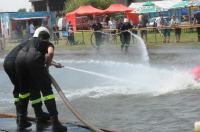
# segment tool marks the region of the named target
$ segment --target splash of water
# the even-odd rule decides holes
[[[66,67],[66,69],[73,70],[108,79],[115,80],[111,83],[106,83],[105,80],[101,80],[96,81],[93,86],[87,87],[87,86],[83,88],[75,90],[73,88],[73,92],[69,92],[68,96],[72,97],[88,96],[97,98],[102,96],[119,95],[117,94],[124,95],[130,95],[139,94],[143,95],[146,94],[155,96],[177,91],[186,89],[191,88],[190,85],[197,83],[193,79],[192,74],[188,71],[179,69],[181,68],[173,69],[168,69],[154,68],[146,65],[140,64],[136,64],[124,63],[108,61],[84,61],[86,62],[81,61],[81,64],[78,60],[78,62],[67,62],[80,65],[77,67],[85,66],[90,69],[92,67],[101,66],[93,71],[84,70],[77,68],[70,67]],[[104,68],[103,73],[100,73],[96,71],[102,68]],[[102,81],[105,83],[102,86]],[[110,75],[107,74],[112,74]]]
[[[81,72],[88,74],[93,75],[100,77],[102,77],[108,79],[114,80],[117,81],[124,83],[131,83],[127,81],[119,78],[115,77],[100,73],[90,71],[81,69],[68,66],[66,66],[63,68],[76,71]]]
[[[145,64],[149,65],[149,57],[148,53],[144,40],[139,36],[129,31],[130,34],[135,37],[136,41],[137,39],[136,43],[139,48],[140,51],[141,49],[142,59],[143,60]]]

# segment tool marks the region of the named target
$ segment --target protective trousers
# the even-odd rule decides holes
[[[42,106],[42,101],[44,101],[46,107],[51,117],[52,116],[57,116],[58,114],[56,106],[55,98],[53,92],[51,85],[51,81],[49,77],[49,74],[45,66],[41,64],[37,63],[32,63],[29,67],[30,76],[33,82],[31,87],[30,90],[30,100],[34,109],[36,116],[39,117],[41,113],[40,109],[37,109]],[[41,97],[41,92],[43,97],[42,99]]]
[[[127,51],[130,43],[131,36],[129,32],[122,32],[120,36],[121,36],[121,43],[122,41],[121,47],[121,49],[122,51],[125,46],[125,51]]]
[[[6,59],[4,62],[4,69],[8,76],[14,86],[13,93],[14,99],[15,97],[15,102],[18,102],[19,100],[19,86],[16,74],[15,65],[15,59],[13,58],[8,58],[10,59]]]

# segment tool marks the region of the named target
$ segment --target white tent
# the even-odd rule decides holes
[[[181,1],[182,0],[165,0],[163,1],[156,1],[152,2],[157,6],[165,9],[171,9],[172,6]]]
[[[161,1],[152,1],[156,6],[161,8],[169,10],[167,9],[169,9],[175,4],[181,1],[182,0],[165,0]],[[144,2],[138,2],[136,3],[132,3],[128,6],[131,8],[133,8],[137,10],[138,9],[142,7]]]
[[[129,7],[137,10],[138,8],[139,10],[140,6],[141,8],[144,2],[139,2],[135,3],[131,3],[129,6]]]

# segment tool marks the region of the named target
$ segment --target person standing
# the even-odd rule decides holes
[[[115,20],[111,17],[110,18],[109,22],[108,20],[108,25],[110,29],[110,34],[111,34],[114,41],[115,44],[117,40],[116,36],[116,33],[117,25]]]
[[[164,38],[163,39],[163,43],[169,43],[170,41],[170,32],[171,28],[170,30],[168,26],[169,26],[169,21],[168,23],[167,19],[165,19],[162,17],[161,16],[160,25],[159,27],[161,28],[161,32]]]
[[[73,27],[70,21],[69,20],[68,31],[67,30],[68,34],[67,38],[69,42],[70,45],[74,45],[78,43],[75,42],[74,34]]]
[[[139,19],[139,23],[138,28],[146,28],[148,23],[148,17],[146,15],[142,15],[140,17],[142,18]],[[141,36],[145,41],[146,43],[147,41],[147,30],[145,29],[141,29],[140,32]]]
[[[41,27],[37,28],[31,40],[29,40],[28,44],[21,49],[18,54],[16,60],[16,66],[17,76],[19,77],[20,93],[21,94],[25,97],[30,91],[30,100],[36,116],[36,126],[38,129],[42,129],[43,123],[42,123],[40,107],[41,107],[43,101],[49,113],[51,117],[52,126],[52,130],[57,131],[67,131],[66,127],[62,125],[58,119],[58,111],[57,111],[55,98],[51,85],[51,81],[50,76],[48,70],[48,68],[50,65],[54,55],[54,48],[53,44],[49,42],[50,34],[48,29],[44,27]],[[23,98],[20,102],[26,102],[28,98]],[[28,90],[27,88],[27,81],[31,84]],[[24,112],[23,105],[21,108],[22,112]],[[43,100],[42,101],[41,95],[41,92],[43,96]]]
[[[33,37],[34,31],[35,33],[35,28],[32,21],[31,22],[29,26],[29,30],[30,36],[28,37]]]
[[[170,26],[173,28],[174,28],[176,38],[176,42],[180,42],[181,30],[182,29],[178,27],[180,23],[180,21],[175,17],[177,16],[172,16],[172,18],[170,22]]]
[[[93,21],[95,22],[91,25],[93,26],[91,27],[94,32],[95,39],[96,41],[96,45],[98,49],[100,45],[100,44],[102,41],[102,35],[101,31],[103,27],[102,28],[102,24],[98,21],[100,20],[97,19]]]
[[[55,44],[58,44],[59,42],[59,37],[58,26],[55,24],[54,23],[52,30],[53,28],[53,37]]]
[[[200,24],[200,12],[197,12],[194,16],[193,25],[198,24]],[[197,30],[197,34],[198,42],[200,42],[200,27],[197,27],[196,30]]]
[[[127,53],[128,49],[128,48],[130,44],[131,36],[130,31],[133,27],[130,23],[128,19],[126,18],[124,18],[124,21],[120,28],[121,34],[121,44],[122,42],[121,47],[122,52],[124,47],[125,47],[125,50]]]

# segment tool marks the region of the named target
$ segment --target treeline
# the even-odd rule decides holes
[[[79,6],[84,5],[92,5],[94,7],[101,9],[107,9],[105,8],[109,7],[110,4],[115,3],[116,3],[116,0],[68,0],[66,3],[65,12],[70,12],[78,8]]]

